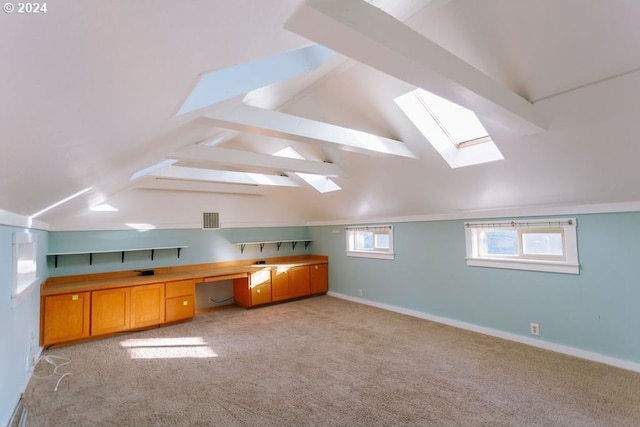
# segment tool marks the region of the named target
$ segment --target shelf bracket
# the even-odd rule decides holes
[[[292,241],[292,250],[295,250],[296,244],[297,246],[297,241]]]
[[[177,257],[179,260],[180,256],[181,250],[183,248],[178,247],[177,250]]]
[[[276,244],[278,252],[280,248],[280,247],[282,243],[283,242],[277,242]]]
[[[155,250],[153,249],[151,249],[151,259],[153,262],[154,258],[154,254]]]
[[[261,243],[259,244],[260,248],[260,251],[262,254],[263,250],[265,243]]]
[[[306,250],[311,242],[312,241],[305,241],[305,250]]]
[[[54,258],[54,268],[57,268],[58,266],[58,255],[55,255]]]
[[[245,244],[240,244],[241,252],[242,255],[243,253],[245,248]]]
[[[92,265],[93,257],[93,253],[89,253],[89,264]]]
[[[124,263],[125,253],[125,251],[122,251],[121,254],[121,262]]]

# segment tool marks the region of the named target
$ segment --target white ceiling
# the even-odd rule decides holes
[[[376,0],[370,5],[358,0],[236,0],[232,1],[118,0],[68,1],[49,2],[46,15],[0,14],[1,147],[0,166],[0,209],[28,217],[86,188],[85,194],[36,216],[53,230],[126,228],[125,223],[146,223],[165,228],[199,227],[202,211],[219,212],[222,227],[289,225],[367,221],[383,218],[487,212],[509,209],[534,210],[547,207],[638,202],[640,198],[637,137],[640,133],[640,2],[621,0],[447,0]],[[475,110],[506,159],[452,170],[392,100],[418,86]],[[318,43],[339,53],[318,69],[182,115],[176,114],[203,74],[297,50]],[[298,186],[284,187],[167,179],[185,167],[286,175]],[[391,155],[350,147],[341,132],[371,133],[392,148],[404,150],[411,155]],[[329,175],[343,190],[321,194],[291,173],[307,169]],[[179,162],[154,176],[131,180],[134,173],[168,159]],[[268,156],[290,145],[311,162],[296,162]],[[88,207],[107,202],[116,212],[94,212]],[[266,121],[257,126],[252,110]],[[195,144],[216,140],[214,148]]]

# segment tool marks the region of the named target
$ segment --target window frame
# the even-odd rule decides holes
[[[549,219],[514,220],[490,222],[465,222],[466,258],[466,265],[471,266],[538,271],[573,274],[579,274],[579,266],[577,245],[576,218],[551,218]],[[518,230],[518,255],[488,255],[483,253],[482,232]],[[562,237],[563,255],[524,254],[522,249],[523,243],[522,234],[554,233],[559,232]]]
[[[346,242],[346,256],[357,257],[362,257],[380,259],[388,259],[393,260],[395,256],[394,250],[393,225],[389,224],[383,225],[370,225],[348,226],[345,227]],[[374,232],[374,241],[375,241],[376,231],[380,231],[378,234],[388,234],[389,246],[390,247],[367,250],[366,249],[356,248],[355,235],[360,232]]]
[[[12,307],[16,307],[23,299],[27,297],[39,282],[40,268],[38,261],[38,235],[30,232],[13,232],[13,275],[11,295],[12,301]],[[20,263],[26,261],[34,264],[34,268],[26,272],[21,272]]]

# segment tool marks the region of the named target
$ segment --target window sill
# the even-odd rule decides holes
[[[18,306],[37,286],[41,282],[37,276],[30,284],[25,287],[17,294],[12,294],[11,307],[14,308]]]
[[[346,251],[347,256],[355,257],[359,257],[379,259],[385,259],[392,260],[396,257],[394,253],[368,252],[360,251]]]
[[[466,262],[468,266],[486,267],[493,268],[512,269],[549,272],[571,274],[579,274],[579,264],[575,263],[571,263],[547,261],[527,260],[498,259],[476,258],[466,258]]]

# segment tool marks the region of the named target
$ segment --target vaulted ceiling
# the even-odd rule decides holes
[[[475,215],[509,209],[536,210],[552,207],[640,202],[639,170],[640,98],[640,3],[624,0],[509,0],[310,0],[173,1],[169,0],[50,2],[44,14],[0,14],[1,91],[0,209],[44,221],[51,230],[116,229],[142,223],[163,228],[200,227],[202,212],[219,212],[222,227],[289,225],[371,221],[376,219],[450,214]],[[395,103],[396,98],[419,87],[474,111],[505,159],[452,169]],[[305,173],[313,175],[328,192],[320,192],[304,180]],[[289,146],[300,158],[281,157]],[[100,204],[111,210],[91,210]]]

